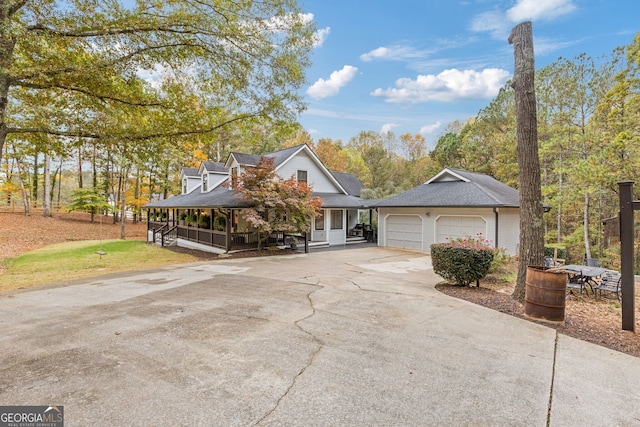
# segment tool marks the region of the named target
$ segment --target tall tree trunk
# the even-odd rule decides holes
[[[78,186],[81,190],[83,187],[83,169],[82,165],[83,161],[82,156],[82,146],[83,145],[79,144],[78,149]]]
[[[13,27],[10,23],[11,18],[6,13],[9,8],[3,1],[3,6],[0,11],[0,86],[0,161],[2,158],[3,150],[8,132],[6,126],[5,118],[6,116],[6,110],[8,105],[9,91],[11,85],[9,72],[11,68],[14,48],[16,43],[15,36],[11,34],[11,28]]]
[[[526,283],[526,272],[529,265],[543,266],[544,253],[543,214],[540,173],[540,164],[538,151],[536,100],[534,82],[535,76],[532,26],[531,22],[524,22],[514,27],[508,40],[514,47],[515,66],[512,86],[515,92],[517,135],[517,153],[519,169],[520,221],[520,233],[519,264],[517,282],[512,297],[520,302],[524,302]]]
[[[24,186],[23,171],[21,165],[21,159],[16,157],[16,165],[18,173],[18,178],[21,190],[24,208],[26,217],[31,215],[30,209],[29,195],[27,192],[25,185]]]
[[[51,206],[51,201],[50,197],[51,187],[50,162],[50,156],[48,152],[45,152],[44,163],[44,180],[43,203],[43,215],[46,217],[52,217]]]
[[[134,197],[137,204],[137,202],[140,197],[141,172],[139,167],[138,169],[137,167],[136,179],[135,184]],[[136,206],[136,210],[133,214],[133,224],[137,224],[139,217],[138,209]]]
[[[34,156],[33,174],[32,185],[32,190],[31,195],[33,202],[33,207],[37,209],[38,192],[39,170],[39,166],[38,162],[39,158],[39,154],[37,151]]]
[[[120,226],[121,224],[120,231],[120,239],[125,240],[126,238],[125,232],[126,216],[126,198],[127,182],[129,167],[122,167],[121,170],[121,209]]]
[[[583,227],[584,238],[585,250],[585,258],[592,258],[591,251],[590,243],[589,222],[590,198],[589,192],[587,190],[584,197]]]
[[[62,174],[63,158],[61,157],[60,161],[60,165],[59,165],[57,174],[58,178],[57,197],[57,205],[58,209],[60,208],[61,196],[61,192]]]
[[[557,243],[562,243],[562,204],[563,182],[563,175],[562,171],[563,163],[563,157],[561,151],[559,157],[559,162],[560,170],[558,178],[558,196],[557,221]]]

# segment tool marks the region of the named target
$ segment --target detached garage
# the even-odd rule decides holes
[[[509,254],[516,255],[519,241],[519,198],[518,191],[486,175],[455,169],[445,169],[426,183],[391,198],[378,202],[375,206],[378,210],[379,223],[378,238],[379,245],[383,246],[429,252],[431,244],[467,236],[474,237],[481,236],[491,241],[493,245],[505,248]]]

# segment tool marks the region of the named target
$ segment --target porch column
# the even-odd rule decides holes
[[[226,252],[229,252],[231,249],[231,218],[230,209],[227,209],[225,213],[226,221]]]

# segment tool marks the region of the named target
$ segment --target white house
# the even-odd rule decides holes
[[[243,220],[241,212],[246,205],[229,183],[235,175],[240,175],[249,167],[256,166],[263,156],[273,159],[276,173],[284,179],[294,177],[309,184],[313,190],[313,195],[322,198],[322,213],[312,221],[309,240],[313,242],[334,245],[344,244],[358,222],[358,211],[366,206],[359,196],[362,185],[354,175],[330,172],[306,144],[297,146],[262,155],[231,153],[226,163],[203,162],[198,169],[184,168],[181,173],[182,194],[145,205],[155,219],[149,222],[149,241],[168,240],[182,246],[212,251],[224,251],[254,248],[257,244],[257,238],[248,223]]]

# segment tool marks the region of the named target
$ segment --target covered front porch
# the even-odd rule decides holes
[[[171,209],[153,208],[148,211],[147,241],[164,246],[174,245],[218,253],[225,253],[243,250],[258,249],[259,241],[258,235],[242,218],[239,214],[242,209],[209,208]],[[308,240],[307,233],[289,234],[278,232],[271,234],[263,244],[265,246],[297,246],[308,252]]]
[[[372,211],[368,209],[368,215],[362,215],[364,209],[356,208],[324,208],[321,212],[312,222],[310,241],[312,246],[321,245],[341,245],[360,242],[364,241],[373,242],[377,240],[375,230],[372,221]]]

